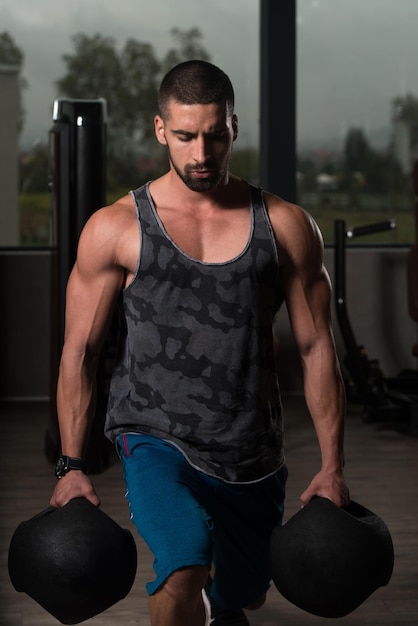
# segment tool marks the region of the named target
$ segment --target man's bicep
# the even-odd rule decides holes
[[[78,247],[76,261],[68,281],[66,293],[66,340],[71,339],[88,344],[93,348],[102,342],[108,326],[116,300],[123,286],[124,270],[115,261],[114,238],[109,223],[103,213],[99,211],[90,218],[82,232]]]
[[[286,268],[282,268],[282,274],[286,297],[286,303],[290,322],[295,339],[302,353],[309,351],[317,342],[330,339],[331,319],[331,288],[329,276],[322,264],[318,269],[312,266],[307,271]]]
[[[123,272],[117,268],[103,268],[94,272],[80,270],[80,266],[76,262],[69,279],[66,294],[66,304],[65,337],[67,341],[77,345],[80,350],[89,349],[94,352],[100,348],[106,334],[111,318],[113,310],[122,286],[123,278]]]

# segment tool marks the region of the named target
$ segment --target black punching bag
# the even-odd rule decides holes
[[[388,529],[381,518],[354,501],[346,508],[339,508],[329,500],[317,497],[313,499],[284,525],[275,529],[271,535],[270,556],[273,582],[280,593],[293,604],[310,613],[327,618],[343,617],[355,609],[380,586],[387,585],[391,577],[394,563],[394,554],[392,540]]]
[[[129,592],[135,579],[137,564],[136,544],[131,533],[121,527],[104,512],[83,498],[76,498],[60,509],[49,508],[27,521],[22,522],[15,531],[9,547],[8,563],[10,580],[17,591],[26,593],[63,624],[77,624],[100,613],[125,597]]]

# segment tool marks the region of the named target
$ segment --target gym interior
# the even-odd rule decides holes
[[[333,286],[333,326],[347,388],[348,402],[346,433],[346,475],[352,498],[381,515],[392,535],[395,554],[394,572],[388,585],[378,590],[353,613],[339,620],[325,619],[300,611],[272,588],[265,607],[247,616],[253,626],[337,624],[387,626],[412,626],[418,622],[418,502],[416,484],[418,465],[418,298],[417,294],[418,274],[418,205],[412,193],[410,211],[415,227],[408,241],[373,239],[374,234],[396,229],[397,215],[388,213],[386,219],[364,219],[361,226],[352,228],[350,211],[334,220],[332,241],[325,240],[325,261]],[[47,246],[23,246],[18,242],[16,208],[18,142],[11,130],[16,117],[17,72],[1,64],[0,133],[0,277],[2,288],[0,315],[0,441],[1,451],[0,602],[0,626],[52,625],[58,622],[26,595],[14,591],[7,573],[7,550],[16,525],[47,507],[54,486],[53,459],[58,445],[53,392],[57,374],[63,286],[68,250],[61,231]],[[260,0],[258,10],[259,72],[253,83],[259,78],[259,184],[288,200],[299,202],[297,127],[297,34],[302,22],[302,0],[278,3],[273,0]],[[274,327],[278,348],[278,369],[283,398],[286,434],[286,455],[289,471],[285,520],[298,511],[300,494],[318,468],[319,452],[313,428],[304,403],[302,371],[285,310],[281,310]],[[100,425],[91,452],[96,462],[94,481],[105,511],[124,527],[135,533],[129,519],[118,457],[100,435]],[[128,597],[102,614],[85,622],[92,625],[148,624],[144,583],[152,578],[152,560],[147,548],[137,536],[138,570],[134,586]],[[410,185],[418,197],[418,169],[412,153],[409,164]],[[51,202],[59,212],[60,180],[52,186]],[[312,10],[320,11],[321,0],[309,2]]]

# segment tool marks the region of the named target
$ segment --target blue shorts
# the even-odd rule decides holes
[[[253,603],[269,589],[271,579],[268,550],[270,535],[274,528],[282,522],[287,471],[285,466],[275,474],[259,482],[248,484],[230,484],[205,474],[192,467],[181,452],[172,444],[151,436],[138,434],[119,435],[118,442],[127,490],[126,495],[131,511],[131,519],[154,555],[155,580],[145,585],[149,594],[154,594],[172,572],[193,565],[213,566],[215,570],[211,594],[218,605],[230,608],[243,608]]]

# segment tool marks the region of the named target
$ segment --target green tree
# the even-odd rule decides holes
[[[199,59],[205,61],[209,61],[210,59],[209,55],[201,43],[202,35],[201,31],[195,27],[187,31],[183,31],[178,28],[172,28],[170,32],[177,46],[168,51],[162,61],[161,68],[162,74],[164,74],[177,64],[192,59]]]
[[[412,94],[408,94],[405,96],[397,96],[392,102],[393,120],[401,120],[407,123],[410,131],[411,139],[411,146],[418,146],[418,98]]]
[[[49,149],[47,144],[43,143],[36,143],[29,152],[25,153],[20,156],[19,171],[20,187],[19,191],[22,193],[44,193],[48,191],[48,169]]]
[[[177,46],[168,51],[162,60],[158,59],[152,44],[129,39],[120,51],[116,46],[114,39],[97,34],[92,37],[79,33],[73,37],[74,53],[62,56],[67,70],[62,78],[56,81],[59,96],[73,98],[105,98],[108,110],[108,187],[114,187],[118,185],[132,184],[133,177],[138,178],[137,163],[145,154],[155,160],[155,170],[161,169],[161,153],[154,139],[152,119],[157,110],[157,92],[160,79],[168,67],[180,61],[197,57],[209,59],[208,55],[200,44],[201,34],[197,28],[186,31],[174,28],[171,32]],[[147,178],[151,173],[149,169],[143,174]]]
[[[344,150],[344,158],[343,175],[341,187],[348,193],[350,205],[352,209],[359,208],[361,204],[362,193],[365,188],[367,172],[370,166],[372,156],[372,150],[362,128],[350,128],[345,139]]]
[[[363,175],[368,170],[372,156],[372,150],[362,128],[353,128],[348,131],[345,141],[344,152],[346,170],[350,173],[361,172]]]
[[[15,65],[20,68],[23,64],[24,56],[22,51],[18,47],[15,43],[13,39],[8,32],[2,32],[0,35],[0,63],[8,65]]]
[[[399,164],[395,157],[389,153],[378,153],[374,153],[368,170],[366,174],[367,190],[373,193],[402,193],[408,190],[408,182],[406,181]]]
[[[343,188],[350,193],[354,204],[359,204],[361,192],[376,193],[400,192],[405,189],[405,181],[399,164],[390,152],[379,152],[373,149],[361,128],[351,128],[347,134],[344,149]]]
[[[97,98],[102,97],[106,99],[109,116],[109,142],[113,149],[115,141],[123,149],[124,143],[138,137],[141,131],[146,135],[146,125],[149,124],[150,93],[154,101],[158,74],[160,66],[151,45],[132,40],[128,40],[120,53],[116,48],[114,39],[97,34],[92,37],[78,33],[72,39],[75,50],[73,54],[62,55],[67,68],[65,77],[55,82],[60,96],[74,98]]]
[[[301,194],[307,192],[312,192],[316,191],[317,187],[316,179],[319,172],[317,167],[312,159],[308,157],[299,157],[297,165],[298,177],[298,193]]]
[[[17,66],[19,69],[19,78],[18,82],[19,92],[18,96],[19,100],[19,104],[18,131],[20,132],[23,127],[25,114],[23,104],[23,92],[27,87],[27,80],[20,75],[24,61],[24,55],[21,49],[17,45],[9,33],[5,31],[0,34],[0,64]]]

